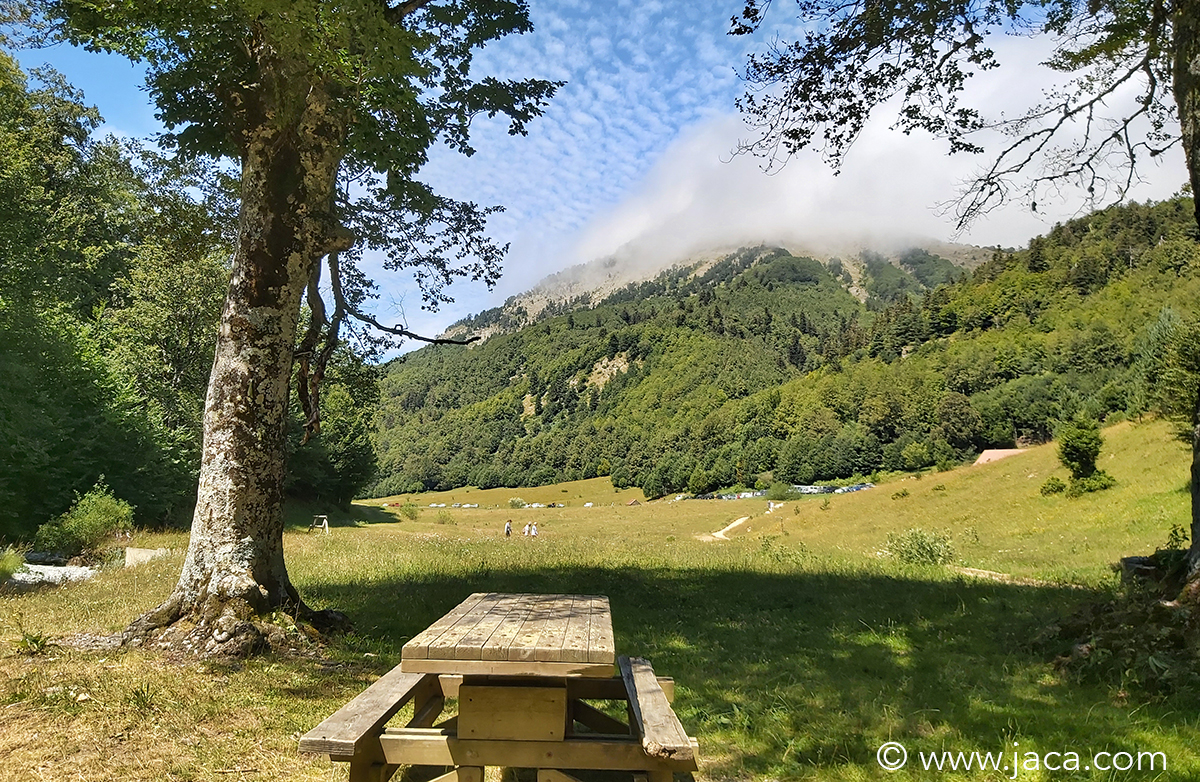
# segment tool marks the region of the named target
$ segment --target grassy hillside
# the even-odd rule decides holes
[[[146,651],[86,655],[52,647],[34,657],[19,653],[22,642],[45,634],[112,631],[166,596],[175,580],[187,538],[177,534],[140,534],[135,545],[173,547],[173,555],[136,568],[106,570],[90,583],[29,593],[0,592],[0,634],[14,652],[0,658],[0,750],[8,778],[85,779],[203,780],[277,778],[327,780],[345,773],[322,757],[298,755],[295,739],[399,661],[401,645],[473,590],[602,593],[611,598],[618,651],[650,657],[657,671],[677,679],[676,711],[701,748],[701,780],[858,780],[883,778],[874,754],[884,741],[901,741],[911,754],[910,766],[887,779],[924,780],[918,752],[1025,752],[1163,752],[1167,764],[1148,777],[1179,782],[1200,776],[1193,695],[1146,699],[1133,689],[1066,679],[1049,661],[1050,652],[1030,643],[1042,628],[1107,591],[1108,564],[1123,554],[1149,551],[1164,540],[1171,523],[1186,519],[1185,454],[1158,422],[1108,428],[1101,464],[1121,482],[1115,489],[1075,500],[1040,497],[1038,485],[1058,469],[1051,444],[993,464],[897,480],[860,493],[792,502],[768,515],[764,500],[653,502],[632,506],[602,478],[520,492],[528,502],[566,502],[565,508],[507,508],[509,489],[458,491],[389,498],[336,515],[330,536],[301,530],[307,508],[297,507],[285,543],[292,578],[312,605],[345,609],[356,622],[357,634],[298,658],[275,657],[233,665],[170,662]],[[990,569],[1027,580],[1004,582],[966,576],[951,568],[901,566],[878,554],[889,534],[913,527],[950,530],[957,552],[955,565]],[[538,541],[501,537],[505,518],[539,520]],[[1005,771],[938,772],[946,780],[1009,779]],[[398,520],[396,502],[422,505],[416,521]],[[749,515],[725,542],[708,539],[711,533]],[[1071,775],[1072,780],[1111,780],[1111,773],[1092,769]],[[478,501],[479,509],[428,508],[428,504]],[[1058,778],[1024,771],[1018,779]]]
[[[1016,253],[999,252],[969,274],[923,249],[902,254],[894,265],[868,253],[857,261],[865,303],[850,295],[848,266],[834,259],[826,265],[765,248],[736,252],[701,275],[678,269],[613,295],[595,307],[553,312],[535,324],[470,348],[439,346],[416,352],[388,368],[376,438],[382,471],[372,494],[460,487],[532,486],[609,475],[616,486],[638,486],[651,497],[781,480],[800,483],[969,462],[980,449],[1045,442],[1060,422],[1081,416],[1103,419],[1139,416],[1155,405],[1157,363],[1166,347],[1158,321],[1190,316],[1200,290],[1200,257],[1186,233],[1191,213],[1184,199],[1115,208],[1060,226]]]

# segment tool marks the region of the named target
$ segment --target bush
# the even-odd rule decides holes
[[[21,570],[25,565],[24,558],[21,553],[8,546],[0,554],[0,584],[6,581],[15,573]]]
[[[1116,481],[1113,477],[1102,470],[1096,470],[1086,477],[1071,480],[1066,495],[1070,497],[1078,497],[1085,493],[1100,491],[1111,488],[1116,485]]]
[[[797,495],[789,484],[782,482],[773,482],[767,490],[766,498],[773,501],[782,501],[795,499]]]
[[[441,525],[446,525],[453,526],[457,524],[457,522],[451,513],[444,509],[437,512],[435,519],[435,523]]]
[[[131,529],[134,509],[129,503],[114,497],[108,487],[101,481],[81,497],[76,494],[76,501],[67,513],[40,526],[35,536],[34,547],[39,550],[59,552],[68,556],[73,556],[97,550],[106,539],[119,532]]]
[[[925,531],[916,527],[898,535],[889,533],[887,547],[889,554],[905,564],[942,565],[952,562],[954,558],[953,546],[949,534]]]
[[[411,521],[415,521],[418,517],[418,506],[413,502],[407,502],[399,506],[398,512],[402,517]]]
[[[1040,493],[1044,496],[1048,496],[1064,492],[1067,488],[1067,484],[1057,477],[1052,476],[1040,487]]]
[[[513,497],[508,500],[508,504],[510,508],[514,509],[518,509],[526,507],[526,502],[522,498],[518,497]]]
[[[1092,420],[1080,419],[1071,423],[1063,425],[1058,432],[1059,441],[1058,456],[1064,466],[1071,470],[1073,481],[1090,477],[1096,470],[1096,461],[1103,443],[1097,423]]]

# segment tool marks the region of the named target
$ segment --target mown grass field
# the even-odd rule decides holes
[[[296,738],[397,662],[402,644],[472,591],[589,592],[610,596],[619,652],[647,656],[660,674],[677,679],[676,712],[702,747],[702,780],[1003,779],[1013,772],[925,772],[916,753],[947,750],[1023,752],[1163,752],[1167,771],[1054,773],[1021,770],[1017,779],[1200,779],[1200,710],[1193,701],[1148,698],[1111,684],[1080,684],[1062,678],[1031,640],[1046,625],[1113,587],[1108,564],[1125,554],[1150,551],[1188,517],[1187,456],[1161,423],[1108,428],[1100,464],[1121,482],[1114,490],[1073,500],[1037,493],[1048,475],[1065,475],[1049,445],[994,464],[894,481],[863,493],[794,501],[768,515],[766,500],[658,502],[627,506],[637,492],[616,492],[603,479],[535,489],[464,490],[415,498],[422,508],[416,521],[396,520],[393,497],[332,517],[332,535],[307,534],[305,509],[295,509],[285,541],[292,576],[311,604],[345,610],[357,622],[356,634],[303,658],[264,658],[240,664],[173,662],[145,651],[89,655],[52,647],[44,655],[21,655],[12,644],[38,636],[114,630],[167,595],[180,566],[185,535],[142,534],[134,545],[175,547],[173,556],[134,568],[106,570],[91,583],[22,594],[0,593],[4,656],[0,658],[0,776],[9,779],[345,779],[345,768],[295,751]],[[889,534],[914,527],[950,532],[959,565],[1011,574],[1021,582],[983,581],[946,568],[903,567],[880,555]],[[889,739],[905,744],[912,759],[904,770],[887,774],[876,764],[876,748]],[[745,515],[751,517],[722,542],[700,539]],[[566,502],[566,508],[509,509],[513,495],[530,502]],[[519,538],[524,522],[538,519],[538,540]],[[480,503],[479,509],[428,508],[442,502]],[[505,541],[501,528],[510,517],[519,536]]]

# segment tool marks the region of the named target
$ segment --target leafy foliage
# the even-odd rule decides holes
[[[4,583],[15,573],[24,568],[25,564],[24,558],[20,551],[16,550],[10,546],[3,549],[0,553],[0,584]]]
[[[949,534],[935,531],[928,531],[918,528],[914,528],[899,534],[889,534],[887,542],[887,552],[904,564],[931,565],[943,565],[951,563],[954,559],[954,549]]]
[[[1181,75],[1195,55],[1198,39],[1190,7],[1147,2],[1081,4],[1064,0],[987,0],[965,6],[956,2],[846,4],[832,0],[796,0],[796,11],[804,34],[749,56],[743,75],[748,88],[737,103],[743,115],[760,133],[741,147],[778,165],[806,147],[822,152],[836,169],[877,110],[896,110],[895,127],[905,133],[923,131],[947,141],[950,152],[984,153],[984,131],[1001,131],[991,166],[982,166],[956,206],[960,227],[1009,199],[1018,186],[1036,212],[1038,200],[1069,184],[1085,190],[1090,198],[1120,200],[1136,180],[1135,162],[1155,157],[1181,140],[1189,160],[1194,159],[1198,138],[1192,130],[1200,81]],[[993,118],[964,101],[969,78],[1002,65],[995,38],[1013,32],[1045,38],[1053,50],[1044,64],[1066,76],[1061,85],[1031,96],[1029,109]],[[732,34],[751,34],[764,24],[773,0],[746,0],[741,15],[732,19]],[[1118,92],[1136,94],[1128,104],[1110,100]],[[1192,187],[1200,189],[1197,169],[1190,169]]]
[[[91,137],[100,117],[56,73],[39,71],[31,84],[6,54],[0,53],[0,330],[0,520],[0,539],[31,539],[40,523],[64,513],[77,495],[90,489],[102,473],[114,493],[134,504],[139,524],[184,523],[194,502],[204,399],[228,273],[231,180],[223,170],[194,161],[169,161],[132,145]],[[343,503],[374,475],[374,453],[369,434],[377,394],[376,377],[359,355],[342,350],[329,369],[330,420],[323,437],[295,454],[291,483],[296,493]]]
[[[1103,441],[1097,421],[1085,419],[1078,419],[1062,426],[1058,432],[1059,442],[1058,454],[1060,460],[1070,471],[1074,480],[1086,479],[1096,472],[1096,463]]]
[[[75,502],[65,514],[39,527],[33,545],[39,550],[56,552],[71,556],[95,552],[116,533],[131,530],[134,516],[133,507],[128,503],[115,497],[107,486],[100,482],[85,494],[77,497]]]
[[[1043,484],[1040,488],[1040,493],[1044,496],[1049,496],[1067,491],[1067,484],[1059,478],[1055,476],[1050,476]]]

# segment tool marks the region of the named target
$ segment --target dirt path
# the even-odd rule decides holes
[[[728,540],[726,534],[750,519],[752,516],[745,516],[737,519],[729,524],[725,527],[709,536],[704,536],[705,540],[711,537],[711,539]]]
[[[1026,586],[1055,587],[1067,586],[1073,588],[1081,588],[1075,585],[1055,583],[1041,580],[1018,577],[1003,573],[981,569],[962,567],[952,567],[955,572],[965,575],[1006,584],[1013,584]]]

